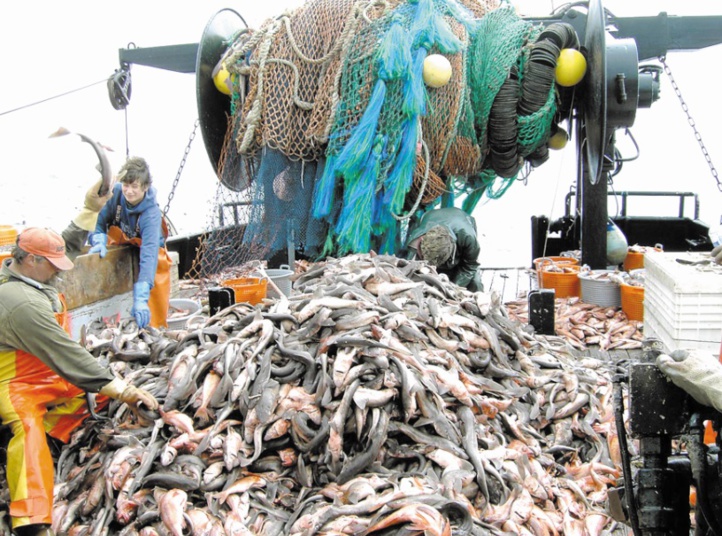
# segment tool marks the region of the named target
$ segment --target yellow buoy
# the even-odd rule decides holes
[[[452,74],[452,68],[450,62],[445,56],[438,54],[433,54],[426,57],[423,64],[423,79],[426,85],[435,88],[442,87],[448,83]]]
[[[557,63],[555,71],[556,82],[561,86],[566,87],[574,86],[582,80],[586,72],[587,65],[586,60],[582,53],[575,49],[567,48],[561,50]]]
[[[568,140],[568,135],[566,131],[562,128],[558,128],[556,132],[549,138],[548,145],[550,149],[556,150],[560,150],[564,148],[567,144]]]
[[[214,68],[213,75],[213,80],[214,84],[219,91],[227,95],[231,95],[232,91],[232,77],[231,73],[227,70],[224,64],[220,63]]]

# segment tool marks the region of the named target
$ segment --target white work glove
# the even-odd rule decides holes
[[[715,259],[713,260],[718,264],[722,264],[722,245],[718,245],[720,246],[716,246],[711,252],[711,256]]]
[[[660,354],[656,360],[656,365],[672,382],[693,397],[698,403],[712,407],[722,413],[722,365],[716,357],[707,351],[696,350],[687,351],[674,351],[672,355]]]
[[[156,410],[159,406],[158,402],[152,394],[145,390],[141,389],[129,384],[120,378],[115,378],[101,389],[99,393],[108,397],[119,400],[130,405],[135,405],[142,403],[151,410]]]

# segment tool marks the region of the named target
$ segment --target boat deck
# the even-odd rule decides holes
[[[506,303],[520,299],[525,299],[528,295],[528,291],[538,289],[536,272],[528,267],[507,268],[480,268],[482,283],[486,292],[496,292],[500,295],[502,303]]]
[[[527,300],[529,291],[539,289],[536,271],[528,267],[507,268],[481,268],[481,277],[485,292],[495,292],[499,294],[502,303],[506,304],[513,301]],[[632,361],[637,361],[642,357],[643,349],[615,349],[606,351],[595,345],[589,345],[583,350],[571,349],[578,357],[589,357],[617,363]]]

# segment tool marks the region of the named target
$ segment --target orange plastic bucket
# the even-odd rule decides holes
[[[549,265],[559,265],[563,266],[568,265],[578,265],[579,263],[577,259],[571,257],[553,256],[547,257],[540,257],[533,260],[533,264],[537,273],[537,277],[539,284],[539,288],[549,288],[542,286],[542,267]]]
[[[624,261],[623,266],[624,271],[631,272],[632,270],[644,268],[644,257],[646,252],[653,251],[662,252],[662,248],[659,246],[634,246],[634,249],[630,247]]]
[[[623,264],[623,269],[628,272],[632,271],[631,270],[644,268],[644,253],[642,252],[628,251]]]
[[[621,306],[622,310],[626,315],[629,320],[643,321],[644,313],[644,287],[625,284],[620,284],[620,290]]]
[[[577,265],[579,264],[578,260],[572,257],[554,256],[550,256],[546,257],[541,257],[534,259],[533,263],[536,269],[539,269],[540,266],[544,264],[554,263],[559,264],[568,264]]]
[[[546,264],[540,268],[539,287],[545,289],[555,289],[555,298],[561,298],[576,297],[580,295],[580,282],[578,276],[580,266],[571,264],[561,265]],[[561,269],[561,271],[551,271],[552,267],[555,269]]]
[[[232,288],[234,291],[236,303],[245,302],[254,305],[260,303],[266,296],[268,279],[254,277],[247,278],[239,278],[222,281],[221,286]]]
[[[12,250],[15,245],[18,233],[15,227],[8,225],[0,225],[0,264],[4,263],[4,260],[10,257]]]
[[[15,227],[10,225],[0,225],[0,246],[14,246],[18,235],[17,231]]]

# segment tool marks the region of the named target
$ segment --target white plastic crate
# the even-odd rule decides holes
[[[701,254],[689,253],[646,252],[645,260],[644,332],[646,336],[658,338],[671,350],[678,348],[699,348],[718,353],[722,336],[722,272],[701,271],[697,266],[679,263],[676,259],[698,260],[703,258]]]
[[[722,326],[722,297],[709,294],[675,294],[662,287],[656,281],[645,279],[645,307],[651,309],[657,318],[670,326],[675,326],[679,328],[694,327],[700,323],[712,324]]]
[[[685,348],[695,348],[708,351],[714,355],[718,355],[721,346],[722,330],[718,329],[704,328],[704,324],[699,324],[695,327],[685,329],[677,328],[670,328],[668,324],[660,321],[651,311],[647,309],[645,302],[644,325],[644,331],[645,337],[659,339],[669,351]]]

